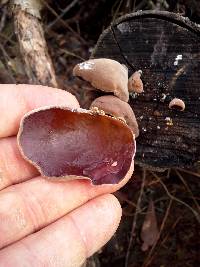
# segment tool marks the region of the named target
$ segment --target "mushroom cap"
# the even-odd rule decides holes
[[[74,110],[60,106],[45,107],[31,111],[22,118],[17,138],[19,148],[23,157],[36,167],[43,176],[57,180],[86,179],[90,179],[92,183],[96,185],[107,184],[116,184],[130,176],[133,169],[133,163],[135,152],[135,141],[134,136],[130,128],[124,123],[109,116],[94,114],[90,111],[79,109]]]
[[[92,102],[91,107],[96,107],[101,110],[102,110],[106,113],[111,115],[115,117],[120,117],[124,118],[127,124],[135,135],[135,137],[138,137],[139,135],[139,130],[137,121],[134,113],[132,109],[129,104],[123,101],[116,97],[111,95],[106,95],[108,96],[102,96],[98,98],[97,98]]]
[[[141,73],[142,73],[139,69],[139,71],[134,72],[130,77],[128,80],[128,90],[131,92],[142,93],[143,91],[143,83],[141,79]]]
[[[114,60],[105,58],[101,58],[97,59],[91,59],[76,65],[73,70],[73,75],[78,76],[91,83],[93,87],[106,92],[111,92],[122,100],[128,102],[129,97],[128,88],[128,69],[118,62]]]
[[[185,105],[184,101],[178,98],[174,98],[174,99],[170,101],[169,106],[170,109],[176,109],[182,111],[185,109]]]

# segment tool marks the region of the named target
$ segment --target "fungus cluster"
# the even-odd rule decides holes
[[[94,185],[109,184],[114,184],[118,183],[133,171],[133,166],[135,151],[135,138],[139,136],[139,131],[137,121],[133,111],[128,103],[129,97],[129,92],[143,93],[143,84],[141,78],[141,70],[134,72],[128,79],[128,71],[127,67],[112,59],[101,58],[99,59],[91,59],[76,65],[73,70],[74,76],[78,76],[90,83],[93,87],[106,93],[106,95],[97,98],[91,103],[90,110],[79,109],[73,110],[62,106],[41,108],[28,113],[22,118],[18,135],[18,144],[23,157],[35,166],[43,176],[56,178],[58,180],[83,179],[89,179]],[[180,99],[175,98],[169,104],[169,109],[185,110],[185,103]]]
[[[95,99],[91,105],[90,110],[78,109],[74,110],[64,107],[59,106],[55,107],[46,107],[31,111],[22,118],[18,135],[18,145],[21,152],[22,156],[37,168],[43,176],[58,179],[56,180],[89,179],[94,185],[109,184],[114,184],[118,183],[128,175],[132,175],[135,151],[135,139],[139,134],[137,122],[132,109],[127,102],[129,98],[128,83],[128,69],[123,65],[116,61],[109,59],[93,59],[79,64],[74,67],[73,74],[91,83],[95,88],[115,95],[106,95]]]
[[[134,92],[139,93],[143,92],[143,84],[141,78],[141,71],[134,72],[132,76],[128,80],[128,70],[126,66],[114,60],[105,58],[100,58],[98,59],[91,59],[76,65],[73,70],[74,76],[78,76],[87,81],[90,82],[93,87],[107,93],[113,93],[114,95],[106,95],[98,98],[91,104],[91,108],[97,107],[99,110],[103,110],[105,113],[115,117],[123,119],[132,130],[135,136],[138,137],[139,133],[138,125],[133,111],[129,104],[127,103],[129,99],[129,92]]]

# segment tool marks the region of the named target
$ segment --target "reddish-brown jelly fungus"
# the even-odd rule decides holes
[[[96,185],[105,184],[115,184],[119,182],[125,177],[133,163],[133,159],[135,151],[135,141],[131,130],[126,124],[118,120],[108,116],[104,116],[97,114],[93,114],[89,111],[80,109],[76,110],[72,110],[60,107],[48,107],[33,111],[25,115],[21,122],[20,129],[18,135],[18,144],[23,156],[37,168],[43,176],[63,179],[91,179],[92,183]]]

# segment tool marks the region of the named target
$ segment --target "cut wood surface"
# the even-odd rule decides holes
[[[200,27],[179,15],[167,12],[144,11],[126,15],[115,22],[107,29],[101,35],[91,57],[96,58],[104,57],[114,59],[127,66],[129,70],[129,77],[135,70],[142,70],[142,78],[144,85],[144,93],[140,94],[131,94],[129,102],[134,111],[137,118],[140,130],[140,134],[137,140],[137,146],[136,161],[141,165],[159,168],[178,167],[191,167],[200,160]],[[169,109],[169,102],[175,97],[183,100],[186,106],[184,111],[178,111]]]

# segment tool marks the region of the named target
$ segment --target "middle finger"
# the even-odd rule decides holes
[[[122,182],[116,185],[111,185],[93,186],[89,181],[83,180],[76,180],[64,182],[53,182],[41,177],[34,178],[23,183],[11,186],[5,189],[0,192],[0,233],[4,233],[0,235],[0,248],[1,248],[23,238],[27,235],[35,232],[53,222],[74,209],[82,205],[92,198],[102,194],[114,192],[127,182],[130,176],[127,176]]]

